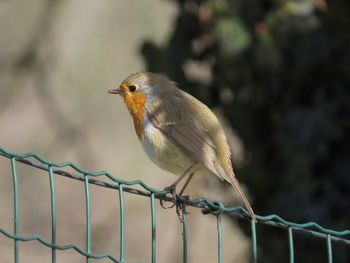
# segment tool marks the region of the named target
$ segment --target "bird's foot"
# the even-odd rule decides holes
[[[169,191],[169,193],[166,193],[165,196],[167,196],[167,194],[170,194],[172,198],[172,204],[169,206],[167,206],[163,203],[167,202],[164,200],[160,200],[160,204],[162,208],[166,209],[176,207],[176,212],[178,216],[180,222],[183,223],[183,217],[184,213],[186,215],[190,213],[186,210],[186,201],[188,201],[190,200],[190,196],[189,195],[183,196],[181,197],[185,198],[185,199],[184,203],[183,201],[179,202],[177,196],[174,185],[170,185],[163,190],[165,191]]]
[[[169,193],[171,196],[173,200],[172,199],[173,203],[169,206],[167,206],[163,203],[165,202],[164,200],[160,200],[160,204],[162,208],[166,209],[174,207],[177,203],[177,199],[175,189],[176,191],[176,187],[175,185],[171,185],[169,186],[165,188],[164,187],[164,191],[170,191]],[[166,193],[165,195],[166,197],[168,193]]]
[[[179,221],[182,223],[183,223],[183,215],[186,215],[190,213],[186,210],[186,203],[184,202],[177,202],[176,205],[176,212],[178,216]],[[187,201],[191,200],[190,199],[190,196],[188,195],[184,196],[183,196],[186,200]]]

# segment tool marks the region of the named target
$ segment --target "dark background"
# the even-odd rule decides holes
[[[194,1],[177,0],[179,11],[168,45],[160,46],[146,40],[141,47],[148,71],[163,72],[189,92],[212,107],[221,106],[225,116],[243,141],[247,151],[245,164],[236,170],[240,180],[246,184],[251,195],[256,213],[262,215],[277,214],[289,221],[298,222],[314,221],[326,227],[340,230],[348,228],[350,220],[350,74],[350,6],[348,1],[291,1],[277,0],[273,1],[251,0]],[[259,243],[263,248],[263,256],[259,262],[286,262],[285,256],[288,252],[284,233],[262,227],[258,230],[262,236]],[[295,241],[297,247],[296,262],[323,262],[326,256],[325,241],[297,235]],[[334,262],[350,262],[350,248],[335,245]],[[188,61],[196,70],[188,73]]]

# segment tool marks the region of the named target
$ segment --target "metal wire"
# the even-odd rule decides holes
[[[120,217],[120,261],[123,262],[124,260],[124,249],[125,251],[124,244],[125,227],[124,204],[124,194],[123,185],[121,184],[120,183],[118,187],[119,193],[119,199]]]
[[[0,155],[11,159],[11,165],[13,185],[14,215],[14,226],[13,235],[0,227],[0,233],[14,240],[14,262],[19,263],[19,241],[29,241],[36,240],[46,246],[51,248],[52,252],[51,262],[56,262],[56,250],[60,250],[73,249],[86,257],[86,262],[90,262],[91,258],[97,259],[104,258],[108,258],[113,262],[125,263],[125,222],[124,199],[124,192],[149,197],[151,204],[151,229],[152,233],[151,248],[152,256],[151,261],[156,263],[156,253],[157,249],[156,234],[156,218],[155,199],[159,199],[172,202],[172,198],[165,195],[169,191],[161,191],[153,188],[147,185],[140,180],[128,181],[116,178],[107,172],[103,171],[94,173],[80,168],[72,162],[57,163],[46,160],[37,154],[33,153],[20,154],[8,151],[0,147]],[[20,162],[48,172],[50,183],[51,205],[51,218],[52,230],[51,243],[38,236],[32,236],[24,237],[19,234],[19,219],[18,186],[16,166],[16,162]],[[86,246],[85,251],[73,244],[63,246],[56,244],[56,206],[55,195],[54,174],[68,177],[72,179],[84,182],[85,190],[86,216]],[[95,254],[91,252],[91,223],[90,196],[89,185],[92,184],[117,190],[119,191],[120,227],[120,243],[119,245],[120,255],[118,260],[109,254]],[[333,257],[332,242],[338,242],[346,245],[350,245],[350,239],[345,237],[350,235],[350,230],[337,231],[325,228],[314,222],[299,224],[293,222],[289,222],[276,215],[270,215],[266,216],[257,216],[258,224],[264,224],[288,230],[289,254],[289,261],[294,263],[294,251],[293,232],[299,232],[323,239],[327,242],[328,263],[333,263]],[[220,202],[202,198],[194,200],[188,200],[179,195],[178,200],[182,204],[183,210],[182,216],[183,224],[183,262],[188,262],[188,227],[187,223],[186,206],[192,206],[202,209],[202,214],[211,214],[216,215],[217,221],[218,247],[218,262],[222,263],[222,235],[221,214],[229,214],[233,216],[249,220],[249,215],[246,210],[240,207],[226,207]],[[251,222],[252,252],[252,262],[256,263],[258,259],[256,222]],[[65,167],[67,166],[72,167],[78,174],[74,174],[57,168]],[[109,183],[95,179],[100,176],[106,176],[115,183]],[[133,185],[140,185],[144,190],[132,188]],[[34,157],[37,161],[27,160]]]
[[[19,229],[19,218],[18,199],[18,185],[17,176],[16,165],[16,161],[14,157],[11,157],[11,164],[13,183],[13,188],[14,208],[14,236],[17,235],[18,235]],[[15,263],[18,263],[19,261],[19,242],[16,238],[14,241],[14,255]]]
[[[217,219],[217,225],[218,241],[218,263],[222,263],[223,258],[222,257],[222,228],[221,219],[221,215],[219,214],[220,215],[216,215]]]
[[[256,230],[256,223],[253,221],[251,221],[251,225],[252,239],[252,261],[253,263],[257,263],[257,239],[256,235],[257,237]]]
[[[328,263],[333,263],[333,258],[332,247],[332,243],[331,236],[329,233],[327,236],[327,245]]]
[[[49,175],[50,187],[51,207],[51,222],[52,234],[51,243],[54,245],[56,245],[56,207],[55,190],[53,173],[53,169],[52,166],[49,166]],[[56,248],[54,247],[52,247],[52,254],[51,252],[52,258],[52,263],[56,263]]]
[[[289,227],[288,229],[288,233],[289,247],[290,263],[294,263],[294,250],[293,235],[293,231],[292,227]]]
[[[152,263],[156,263],[156,217],[155,200],[155,195],[153,192],[151,195],[151,220],[152,238],[151,242],[152,246],[152,257],[151,261]]]
[[[85,187],[85,191],[86,209],[86,249],[87,253],[90,253],[91,251],[91,219],[90,204],[90,200],[89,181],[89,177],[88,175],[84,175],[85,182],[84,180]],[[90,257],[88,256],[86,256],[86,263],[90,263]]]
[[[188,245],[187,240],[188,242],[187,222],[187,215],[186,208],[187,207],[183,206],[182,215],[182,216],[183,234],[182,232],[183,240],[183,263],[187,263],[188,261]]]

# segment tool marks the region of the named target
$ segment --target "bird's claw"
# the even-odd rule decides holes
[[[176,205],[176,212],[178,216],[179,221],[182,223],[183,223],[183,215],[186,215],[190,213],[186,210],[186,203],[184,202],[177,202]],[[190,198],[187,194],[187,196],[182,196],[185,197],[186,201],[190,200]]]
[[[171,195],[173,200],[172,200],[173,202],[171,206],[165,206],[164,201],[165,200],[160,200],[160,204],[162,208],[166,209],[173,208],[176,204],[177,206],[177,199],[175,190],[175,186],[171,185],[169,186],[165,188],[164,187],[164,191],[171,191],[169,192]],[[168,193],[166,193],[165,195],[166,197]]]
[[[179,202],[175,191],[175,187],[171,185],[171,186],[165,188],[164,191],[171,191],[169,192],[171,195],[173,200],[171,206],[165,206],[165,201],[161,199],[160,202],[161,207],[165,209],[176,207],[176,212],[178,216],[180,222],[183,223],[183,217],[184,213],[186,215],[190,213],[186,210],[186,203],[184,202]],[[185,198],[185,201],[189,201],[191,196],[187,195],[181,197]],[[164,194],[167,195],[168,193]]]

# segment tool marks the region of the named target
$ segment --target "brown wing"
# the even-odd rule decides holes
[[[183,93],[182,96],[174,96],[170,100],[168,96],[162,97],[162,101],[168,101],[162,105],[160,100],[157,101],[151,111],[146,110],[147,116],[151,123],[157,128],[162,131],[167,138],[181,149],[203,165],[221,179],[229,182],[237,193],[254,221],[256,221],[255,215],[239,183],[232,170],[230,159],[230,153],[225,136],[214,115],[206,106],[188,94]],[[215,138],[212,138],[206,130],[198,127],[208,127]],[[213,114],[211,124],[206,120]],[[187,97],[188,104],[182,97]],[[198,113],[206,114],[205,118]],[[190,105],[196,105],[196,110]],[[198,119],[193,119],[193,116],[197,116]],[[177,110],[181,107],[181,111]],[[181,92],[179,89],[177,92]]]
[[[217,167],[216,159],[217,159],[216,151],[214,143],[206,131],[202,129],[198,128],[193,124],[191,125],[184,123],[169,123],[161,125],[155,116],[148,112],[147,113],[148,117],[152,124],[164,133],[167,138],[185,152],[189,154],[193,158],[197,161],[201,163],[212,172],[220,177],[220,179],[224,180],[223,174],[218,172]]]

